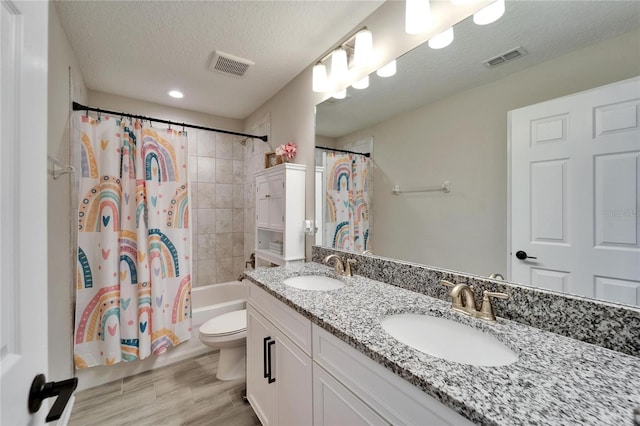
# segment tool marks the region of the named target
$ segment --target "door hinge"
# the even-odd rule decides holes
[[[282,216],[282,222],[284,222],[284,216]]]

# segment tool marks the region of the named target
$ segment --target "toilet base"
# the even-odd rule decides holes
[[[222,381],[226,381],[242,379],[246,378],[246,344],[239,347],[223,348],[220,349],[216,378]]]

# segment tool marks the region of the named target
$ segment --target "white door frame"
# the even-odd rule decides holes
[[[0,302],[3,326],[0,342],[2,347],[0,355],[0,424],[43,424],[48,410],[48,402],[44,402],[38,414],[30,415],[27,408],[29,389],[36,374],[48,373],[47,287],[47,136],[48,36],[49,3],[44,1],[14,1],[2,0],[0,7],[2,11],[2,54],[0,124],[2,151],[0,212],[2,221],[1,261],[2,297]]]

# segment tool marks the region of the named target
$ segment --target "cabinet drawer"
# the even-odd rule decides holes
[[[249,285],[249,296],[248,303],[252,305],[297,345],[308,355],[311,356],[311,324],[310,320],[304,317],[251,282]]]
[[[428,426],[471,426],[473,423],[443,404],[394,374],[318,326],[313,325],[313,360],[334,376],[340,382],[385,419],[392,424],[418,424]]]

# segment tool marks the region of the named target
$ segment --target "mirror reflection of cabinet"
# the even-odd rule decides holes
[[[256,257],[259,264],[271,264],[284,265],[291,262],[304,261],[305,253],[303,225],[305,209],[305,180],[306,166],[297,164],[286,163],[256,172]]]

